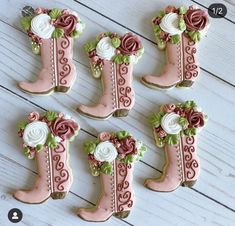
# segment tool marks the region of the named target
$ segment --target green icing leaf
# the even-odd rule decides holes
[[[25,32],[29,31],[29,30],[31,26],[31,24],[32,16],[25,16],[27,17],[23,17],[20,19],[20,23]]]
[[[180,7],[179,7],[178,11],[179,9],[179,14],[184,15],[182,14],[186,14],[187,10],[187,8],[182,6]]]
[[[35,54],[40,54],[40,45],[38,43],[34,42],[31,43],[32,52]]]
[[[57,113],[53,111],[48,111],[45,113],[45,117],[46,117],[48,121],[52,121],[56,119],[57,117]]]
[[[55,8],[51,10],[49,14],[49,15],[52,19],[56,19],[60,16],[62,15],[62,11],[60,9],[56,8]]]
[[[188,136],[192,136],[196,135],[196,128],[189,128],[184,130],[184,134]]]
[[[43,149],[43,145],[39,144],[40,145],[37,145],[35,149],[36,149],[37,152],[39,152]]]
[[[118,54],[116,55],[112,58],[113,61],[118,64],[122,64],[123,62],[123,55],[122,54]]]
[[[91,141],[86,141],[83,146],[84,150],[87,154],[93,154],[95,151],[96,147],[96,143]]]
[[[116,133],[117,138],[120,140],[127,138],[130,134],[128,133],[130,132],[124,131],[120,131]]]
[[[184,107],[182,108],[193,108],[197,107],[196,103],[193,101],[185,101],[182,106]]]
[[[90,166],[91,172],[91,174],[94,176],[99,176],[100,172],[100,168],[95,166],[91,167]]]
[[[150,115],[149,121],[153,128],[154,127],[158,127],[160,126],[162,117],[166,114],[165,113],[160,111],[159,113],[154,113],[151,117]]]
[[[48,147],[53,149],[57,147],[57,145],[54,135],[51,133],[49,133],[46,141],[46,146],[48,146]]]
[[[189,31],[188,34],[191,39],[195,42],[199,42],[201,39],[201,33],[198,31]]]
[[[21,122],[17,124],[17,128],[20,129],[24,130],[28,123],[26,122]]]
[[[109,36],[113,34],[112,32],[104,32],[105,37],[106,36]]]
[[[126,64],[130,63],[130,56],[126,55],[123,55],[122,59],[124,63],[128,63]]]
[[[34,159],[34,155],[31,155],[30,150],[29,148],[25,147],[23,150],[25,156],[29,159]]]
[[[78,38],[79,37],[81,33],[79,31],[75,30],[69,35],[73,38]]]
[[[123,160],[124,163],[126,164],[130,164],[134,162],[135,162],[135,160],[136,156],[131,154],[128,154],[128,156],[127,154]]]
[[[111,39],[111,42],[114,48],[118,48],[120,46],[121,42],[121,40],[119,38],[115,37]]]
[[[161,29],[159,25],[153,25],[153,30],[155,35],[157,35],[161,33]]]
[[[176,35],[171,36],[171,43],[174,44],[178,44],[180,41],[180,37],[177,33]]]
[[[170,145],[174,145],[178,144],[179,140],[179,134],[168,134],[165,139],[166,143]]]
[[[142,144],[143,145],[139,148],[141,149],[136,150],[138,151],[136,156],[135,161],[139,161],[144,155],[144,153],[147,151],[147,147],[146,146]]]
[[[158,17],[163,18],[165,15],[166,14],[164,10],[159,10],[161,11],[158,11],[155,17]]]
[[[185,22],[183,18],[180,18],[178,22],[179,29],[182,31],[186,30],[186,26]]]
[[[100,170],[102,173],[107,174],[111,174],[113,171],[113,166],[108,162],[104,162],[101,167]]]
[[[55,29],[52,34],[52,37],[55,38],[59,38],[63,37],[64,33],[64,30],[60,28],[55,28]]]
[[[88,54],[91,50],[92,51],[96,49],[96,46],[98,42],[96,41],[92,41],[87,43],[84,45],[84,49]]]
[[[188,126],[189,124],[188,120],[186,118],[182,117],[180,117],[178,123],[184,128]]]

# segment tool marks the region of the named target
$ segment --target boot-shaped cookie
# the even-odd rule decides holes
[[[154,114],[151,118],[151,123],[153,127],[153,131],[157,147],[165,147],[165,154],[166,162],[164,167],[162,176],[157,179],[147,179],[145,182],[145,186],[155,191],[167,192],[172,191],[179,187],[180,185],[192,187],[199,177],[200,167],[200,162],[197,155],[196,144],[196,135],[206,123],[207,117],[196,105],[194,101],[187,101],[182,104],[168,104],[162,106],[158,114]]]
[[[84,148],[87,153],[91,171],[93,176],[100,176],[100,180],[102,185],[102,190],[98,201],[95,208],[79,208],[78,215],[83,219],[89,221],[106,221],[113,215],[114,215],[120,218],[124,218],[128,216],[134,204],[134,194],[132,186],[134,162],[138,161],[143,155],[147,148],[141,142],[136,140],[126,131],[122,131],[110,134],[106,132],[99,134],[97,141],[93,142],[89,141],[85,143]]]
[[[23,139],[23,150],[25,155],[30,159],[35,159],[37,171],[38,174],[35,181],[34,186],[31,190],[19,190],[14,193],[14,197],[18,200],[27,203],[39,204],[45,201],[50,197],[54,199],[63,199],[69,191],[72,183],[72,173],[68,161],[68,157],[69,141],[72,141],[80,129],[77,123],[70,117],[61,113],[59,113],[48,111],[42,117],[36,112],[29,113],[28,122],[20,123],[18,135]]]
[[[197,42],[200,41],[202,34],[204,34],[208,27],[208,16],[206,12],[191,6],[188,10],[184,7],[176,8],[172,6],[168,6],[164,11],[160,11],[152,21],[157,44],[160,49],[166,49],[166,63],[162,72],[159,76],[145,75],[142,79],[143,84],[151,88],[160,88],[167,89],[175,86],[180,87],[190,87],[199,75],[200,68],[197,59]]]
[[[128,33],[121,37],[115,33],[107,32],[99,35],[96,40],[85,45],[85,49],[88,54],[93,77],[100,78],[103,86],[103,94],[98,103],[92,106],[88,106],[82,105],[77,108],[78,112],[89,117],[96,119],[106,119],[112,116],[119,117],[127,116],[130,109],[134,106],[135,100],[135,96],[132,84],[133,64],[137,63],[143,52],[143,48],[138,37],[130,33]]]
[[[23,16],[21,19],[21,24],[23,28],[28,34],[31,40],[32,48],[33,52],[41,55],[42,63],[42,68],[36,81],[32,82],[20,82],[19,87],[24,91],[32,94],[47,95],[55,91],[62,92],[67,92],[72,86],[76,78],[76,69],[72,59],[73,55],[73,38],[78,37],[82,32],[84,28],[84,25],[78,17],[77,13],[69,10],[52,9],[52,10],[41,8],[33,9],[30,7],[25,7],[22,12]]]

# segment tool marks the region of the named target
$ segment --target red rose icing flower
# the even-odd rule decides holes
[[[189,123],[190,127],[196,128],[201,127],[205,126],[204,125],[204,118],[202,113],[200,112],[196,112],[192,109],[190,109],[187,113],[187,119]]]
[[[136,52],[142,48],[140,38],[136,36],[131,33],[128,33],[124,35],[121,39],[121,44],[119,48],[118,48],[121,52],[122,54],[133,55],[131,54],[136,54]]]
[[[163,109],[162,110],[167,113],[170,113],[174,111],[176,107],[174,104],[165,104],[167,105],[163,105]]]
[[[134,138],[133,140],[133,137],[129,137],[131,136],[128,137],[124,139],[120,140],[119,139],[120,145],[117,149],[119,154],[123,154],[128,155],[126,154],[134,153],[136,149],[136,144],[135,146],[136,142]]]
[[[31,112],[28,117],[28,118],[30,122],[39,120],[40,116],[39,113],[34,111],[35,112]]]
[[[56,19],[55,23],[54,21],[54,26],[58,28],[62,28],[64,31],[66,35],[68,35],[75,30],[77,23],[77,17],[71,14],[64,14],[62,15]]]
[[[167,6],[165,9],[166,14],[167,13],[175,12],[178,10],[173,6]]]
[[[198,31],[202,30],[207,26],[208,22],[208,14],[204,11],[200,9],[196,9],[190,8],[184,16],[184,20],[186,25],[186,29],[189,31]]]
[[[62,138],[63,140],[68,139],[69,139],[74,136],[76,132],[79,128],[76,122],[74,121],[69,119],[57,118],[50,126],[50,128],[54,136],[58,136]]]

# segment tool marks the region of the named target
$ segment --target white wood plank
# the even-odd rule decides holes
[[[1,150],[0,159],[0,176],[2,179],[0,183],[1,188],[0,193],[1,200],[0,204],[0,208],[5,210],[1,213],[4,217],[10,208],[14,207],[19,208],[25,213],[24,223],[27,225],[36,221],[35,225],[59,225],[63,224],[70,225],[89,225],[79,219],[75,214],[77,207],[88,205],[76,196],[77,195],[94,203],[98,196],[97,189],[98,191],[100,186],[99,179],[91,176],[88,169],[87,157],[82,150],[82,143],[87,139],[91,139],[91,137],[83,132],[80,132],[79,136],[70,147],[70,160],[73,171],[74,181],[71,192],[66,199],[57,201],[49,200],[44,205],[29,205],[23,204],[15,200],[11,197],[11,193],[18,188],[31,188],[34,177],[33,171],[35,171],[34,162],[25,158],[20,149],[20,139],[17,139],[15,127],[16,122],[25,117],[26,113],[32,110],[39,110],[38,108],[20,98],[16,97],[3,89],[0,89],[0,96],[6,97],[0,99],[0,106],[2,106],[2,110],[0,114],[2,121],[0,128],[2,135],[0,141]],[[156,175],[156,171],[139,162],[135,167],[134,180],[134,184],[136,196],[136,205],[133,211],[126,221],[134,225],[156,225],[156,221],[159,225],[232,225],[235,219],[235,214],[231,211],[190,189],[179,189],[175,192],[169,193],[156,193],[146,189],[142,184],[146,175],[152,176]],[[107,225],[126,225],[121,221],[113,217],[107,222]],[[3,217],[3,223],[7,224],[7,220]]]
[[[202,74],[201,78],[197,83],[190,91],[176,89],[168,92],[154,91],[148,89],[138,82],[138,78],[147,62],[153,67],[153,61],[149,56],[147,47],[146,56],[136,68],[134,85],[137,92],[137,100],[135,108],[132,110],[128,118],[120,119],[113,118],[105,122],[92,120],[82,117],[79,118],[83,127],[91,132],[96,133],[96,131],[125,129],[134,132],[138,138],[144,140],[150,149],[149,153],[145,156],[144,161],[160,170],[164,163],[164,159],[163,152],[155,147],[150,127],[147,121],[148,116],[152,111],[157,111],[160,104],[169,102],[182,101],[188,99],[194,99],[199,102],[210,117],[208,125],[199,136],[199,153],[202,160],[202,175],[196,187],[201,192],[233,208],[235,207],[233,186],[235,182],[232,175],[234,175],[234,147],[234,122],[233,118],[235,94],[233,89],[228,85],[224,84],[205,73]],[[37,97],[32,97],[23,93],[16,88],[16,81],[27,79],[32,72],[34,78],[39,70],[39,58],[32,55],[27,44],[23,45],[25,37],[24,34],[11,28],[1,23],[2,28],[10,35],[7,36],[1,32],[1,38],[2,45],[0,49],[0,58],[2,78],[1,84],[2,84],[15,92],[44,107],[49,109],[52,105],[55,109],[67,110],[73,110],[73,115],[78,118],[78,116],[73,109],[80,103],[90,103],[96,101],[97,97],[101,93],[98,82],[92,78],[87,67],[77,64],[79,77],[71,92],[67,95],[56,94],[50,97],[41,98]],[[87,94],[87,89],[92,90]],[[220,89],[220,94],[215,91]],[[204,85],[210,83],[209,87]],[[227,186],[228,182],[231,186]],[[223,109],[230,109],[226,111]]]

